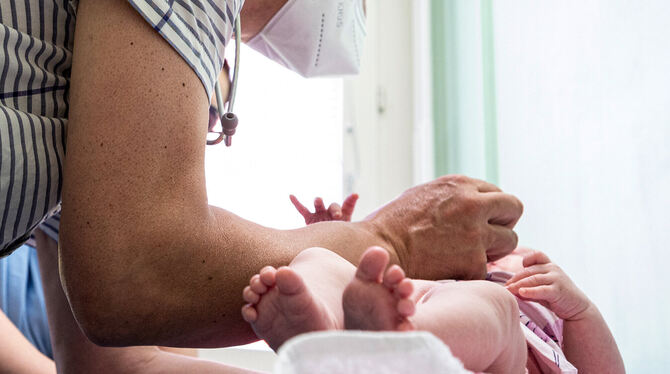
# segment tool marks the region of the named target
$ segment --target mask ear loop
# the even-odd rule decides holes
[[[232,81],[228,99],[228,105],[226,113],[221,115],[220,119],[222,127],[222,130],[217,138],[213,140],[207,140],[207,145],[213,145],[218,144],[223,140],[228,148],[232,143],[232,136],[235,134],[238,123],[238,118],[233,112],[237,91],[237,86],[239,75],[241,36],[241,21],[239,15],[235,22],[235,27],[234,31],[235,35],[235,45],[236,49],[235,54],[235,62]],[[216,100],[218,108],[224,108],[223,96],[218,79],[215,85]]]

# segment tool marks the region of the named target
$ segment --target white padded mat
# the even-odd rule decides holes
[[[450,349],[433,335],[427,332],[377,332],[355,331],[327,331],[300,335],[288,341],[280,348],[274,370],[275,374],[332,374],[339,373],[356,374],[371,373],[378,374],[411,373],[438,373],[451,374],[472,373],[463,367],[462,363],[452,355]]]

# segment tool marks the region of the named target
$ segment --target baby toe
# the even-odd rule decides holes
[[[397,310],[399,314],[403,317],[409,317],[415,314],[415,306],[414,302],[408,299],[403,299],[398,302],[397,306]]]
[[[391,265],[385,274],[383,281],[384,285],[388,288],[392,288],[401,281],[405,278],[405,274],[401,267],[397,265]]]
[[[256,304],[258,303],[260,299],[260,295],[252,290],[250,286],[247,286],[243,291],[243,298],[247,303],[252,304]]]
[[[274,286],[275,282],[275,278],[277,270],[274,267],[270,266],[265,266],[260,272],[260,279],[262,283],[268,287],[270,287]]]
[[[414,286],[413,282],[409,279],[408,278],[404,278],[398,283],[397,284],[395,288],[395,295],[399,298],[409,298],[412,294],[414,291]]]
[[[288,267],[281,267],[276,274],[276,283],[280,293],[287,295],[292,295],[297,294],[303,291],[306,287],[304,283],[302,278],[292,269]]]
[[[242,311],[241,311],[243,319],[248,323],[252,323],[256,321],[258,317],[258,314],[255,308],[251,305],[247,304],[242,307]]]
[[[389,259],[388,252],[380,247],[369,247],[363,254],[356,272],[356,277],[362,281],[375,282],[381,282],[383,275],[384,269],[386,269]]]
[[[268,287],[261,281],[260,276],[261,275],[256,275],[251,279],[250,286],[251,290],[258,294],[264,294],[268,291]]]

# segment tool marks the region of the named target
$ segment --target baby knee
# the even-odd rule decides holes
[[[507,289],[495,283],[487,281],[477,281],[482,290],[482,296],[489,300],[493,305],[502,321],[510,324],[511,326],[518,327],[519,319],[519,312],[517,300]]]

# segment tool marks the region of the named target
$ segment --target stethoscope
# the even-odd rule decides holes
[[[235,101],[237,88],[240,58],[241,34],[241,23],[239,15],[235,21],[234,31],[235,35],[235,60],[233,74],[228,101],[228,106],[225,113],[221,114],[222,108],[224,108],[224,102],[222,93],[218,78],[215,85],[215,90],[217,106],[222,128],[222,132],[211,131],[211,133],[217,133],[218,137],[212,140],[207,139],[207,145],[215,145],[224,141],[225,145],[229,147],[232,143],[232,137],[235,133],[238,122],[238,118],[233,112]]]

